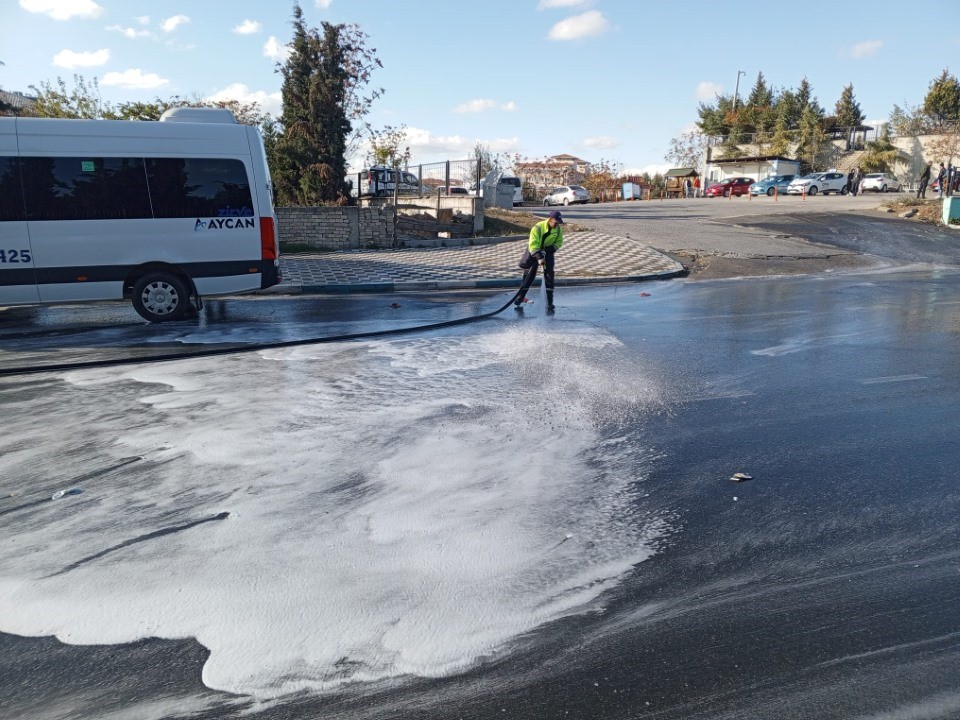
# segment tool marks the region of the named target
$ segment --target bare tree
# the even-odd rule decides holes
[[[371,149],[367,156],[368,165],[383,165],[395,168],[402,168],[410,161],[411,153],[409,146],[401,147],[407,138],[406,124],[396,128],[389,125],[378,131],[370,130],[369,139]]]
[[[682,133],[678,136],[671,139],[669,149],[663,158],[668,162],[674,163],[675,167],[688,167],[699,168],[702,164],[704,136],[700,133],[691,131]]]

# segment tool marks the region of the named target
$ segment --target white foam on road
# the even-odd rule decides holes
[[[5,516],[0,532],[0,632],[53,636],[77,644],[122,643],[145,637],[196,638],[211,651],[202,676],[208,687],[267,699],[302,690],[327,692],[347,682],[456,673],[508,648],[512,640],[554,620],[590,607],[632,567],[650,557],[667,524],[643,510],[641,482],[651,455],[625,428],[661,397],[657,382],[632,365],[615,337],[571,324],[519,323],[487,335],[442,335],[312,347],[126,369],[69,373],[43,399],[9,404],[2,444],[20,449],[10,470],[39,492],[64,483],[66,467],[76,474],[136,455],[145,458],[128,472],[86,483],[83,494]],[[209,518],[227,510],[229,518],[128,544],[155,531]],[[53,418],[59,454],[48,452]]]

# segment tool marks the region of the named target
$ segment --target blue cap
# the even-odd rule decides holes
[[[549,219],[555,219],[559,225],[565,224],[560,212],[555,210],[548,215]]]

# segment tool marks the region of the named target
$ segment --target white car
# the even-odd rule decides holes
[[[901,190],[901,183],[894,177],[886,173],[871,173],[864,176],[862,186],[863,190],[872,190],[876,192],[896,192]]]
[[[815,195],[819,193],[826,194],[832,192],[843,195],[847,194],[847,178],[845,174],[837,172],[824,172],[820,173],[813,173],[797,178],[790,182],[787,189],[787,194],[798,194]]]
[[[562,205],[566,206],[572,204],[589,202],[589,192],[581,186],[577,185],[561,186],[554,189],[543,199],[543,206],[558,205]]]

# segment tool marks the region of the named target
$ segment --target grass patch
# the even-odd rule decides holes
[[[516,235],[528,235],[531,227],[545,218],[523,210],[511,210],[493,207],[484,209],[484,230],[476,234],[480,237],[498,237]],[[591,230],[588,227],[570,222],[565,222],[564,227],[565,232],[575,232]]]
[[[913,197],[901,197],[899,198],[888,199],[881,202],[881,205],[885,207],[902,208],[917,207],[925,205],[931,202],[930,200]]]

